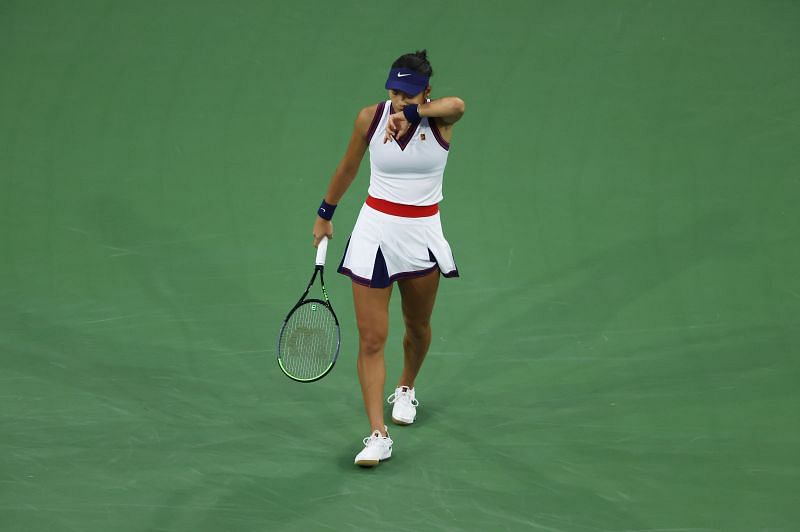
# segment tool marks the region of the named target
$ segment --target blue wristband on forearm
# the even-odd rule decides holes
[[[415,124],[421,121],[421,117],[418,112],[418,104],[412,104],[404,107],[403,112],[406,119],[409,123]]]
[[[326,220],[331,220],[333,216],[335,210],[337,205],[328,204],[323,198],[321,205],[318,210],[318,216]]]

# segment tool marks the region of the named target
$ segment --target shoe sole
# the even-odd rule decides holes
[[[381,460],[362,460],[355,462],[355,465],[357,465],[361,467],[368,468],[374,467],[378,465],[382,462],[387,460],[392,457],[390,456],[385,459]]]
[[[409,421],[407,420],[403,420],[392,417],[392,422],[397,425],[410,425],[414,423],[415,419],[413,419]]]

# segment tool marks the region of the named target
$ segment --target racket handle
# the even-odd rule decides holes
[[[317,266],[324,266],[326,258],[328,243],[328,238],[325,236],[323,236],[318,245],[317,249],[316,258],[316,262],[315,262]]]

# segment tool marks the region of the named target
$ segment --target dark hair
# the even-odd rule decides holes
[[[391,68],[408,68],[413,70],[428,77],[433,76],[433,70],[427,58],[427,50],[422,50],[414,53],[410,53],[402,55],[393,63]]]

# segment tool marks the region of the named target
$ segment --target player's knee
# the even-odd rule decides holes
[[[406,332],[409,336],[416,338],[425,338],[431,334],[431,329],[430,320],[425,320],[411,319],[405,318]]]
[[[360,349],[360,353],[367,356],[378,354],[383,350],[387,339],[387,333],[382,331],[361,330],[359,339]]]

